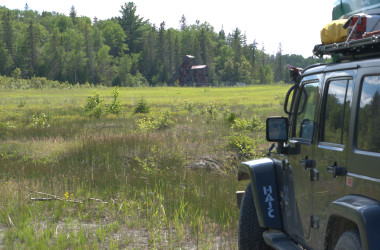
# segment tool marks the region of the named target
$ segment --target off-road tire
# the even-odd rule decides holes
[[[345,232],[340,236],[336,245],[334,249],[337,250],[362,250],[361,242],[360,237],[358,230],[351,230]]]
[[[258,219],[252,193],[251,182],[247,187],[244,194],[240,210],[239,225],[238,245],[240,250],[247,250],[266,249],[266,245],[263,238],[263,229],[259,225]]]

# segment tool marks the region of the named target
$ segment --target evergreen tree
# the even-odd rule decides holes
[[[279,43],[278,51],[276,55],[276,65],[275,69],[276,69],[275,77],[275,81],[277,82],[282,80],[283,79],[283,75],[284,67],[283,57],[282,53],[283,53],[282,45],[283,44]]]
[[[235,29],[232,34],[229,35],[228,40],[230,45],[234,52],[234,62],[237,63],[241,63],[242,49],[242,44],[243,38],[241,32],[238,28],[235,28]]]
[[[35,76],[38,72],[38,39],[34,21],[31,19],[29,22],[29,26],[27,32],[27,49],[28,53],[27,62],[27,76],[30,77]]]
[[[199,39],[200,41],[200,45],[201,53],[200,53],[202,60],[203,64],[204,64],[208,65],[210,61],[210,52],[209,48],[211,47],[211,44],[207,29],[209,28],[205,27],[202,27],[200,31],[200,35]]]
[[[157,45],[158,57],[160,67],[160,71],[159,73],[161,82],[167,82],[169,79],[169,67],[168,63],[169,61],[168,50],[168,46],[166,36],[165,26],[165,22],[162,22],[159,29],[158,34],[158,41]]]
[[[168,29],[167,32],[166,36],[168,48],[168,68],[169,74],[171,74],[173,73],[175,69],[174,60],[174,44],[173,37],[172,33],[173,33],[172,29]]]
[[[10,66],[9,64],[11,60],[10,61],[10,56],[7,50],[4,42],[0,39],[0,75],[6,75],[8,72]]]
[[[153,77],[156,73],[155,66],[156,68],[156,56],[155,47],[156,49],[157,32],[156,30],[153,26],[150,30],[146,39],[144,39],[144,45],[142,53],[142,59],[140,68],[142,73],[146,76],[148,80],[152,83],[152,79]]]
[[[86,59],[85,74],[85,80],[93,83],[97,83],[96,72],[96,55],[94,49],[94,42],[92,38],[93,37],[92,33],[92,29],[91,24],[86,21],[82,21],[84,38]]]
[[[176,69],[181,65],[182,61],[181,62],[180,48],[179,35],[176,35],[175,38],[174,49],[174,53],[175,69]]]
[[[129,53],[137,53],[141,51],[146,30],[144,26],[146,22],[136,14],[136,7],[133,2],[129,2],[122,5],[120,13],[123,15],[117,19],[119,23],[123,29],[126,35],[126,43],[129,49]]]
[[[71,6],[69,15],[71,19],[73,24],[76,24],[77,13],[75,8],[73,4],[72,7]]]
[[[186,18],[183,14],[180,20],[180,30],[183,31],[187,28],[187,25]]]
[[[12,18],[11,11],[8,10],[3,13],[2,18],[2,39],[5,44],[5,47],[10,56],[10,60],[14,61],[15,57],[15,43],[16,45],[14,30],[13,22]],[[13,64],[12,62],[9,63]]]

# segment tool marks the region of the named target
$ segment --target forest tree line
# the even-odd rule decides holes
[[[193,55],[198,65],[208,65],[210,85],[220,85],[241,82],[248,84],[265,84],[282,81],[290,82],[286,64],[302,67],[325,60],[311,57],[305,59],[302,55],[283,55],[281,43],[275,56],[266,53],[264,44],[259,45],[256,40],[248,42],[245,35],[238,27],[226,35],[223,29],[218,32],[207,22],[202,23],[188,24],[185,16],[179,19],[179,29],[167,28],[164,21],[158,27],[136,14],[136,5],[131,1],[121,6],[120,16],[104,20],[92,19],[77,15],[74,5],[71,9],[69,16],[55,12],[38,12],[29,9],[26,5],[24,10],[12,10],[0,6],[0,75],[22,78],[43,77],[61,82],[101,84],[108,86],[154,86],[165,85],[182,62],[184,55]]]

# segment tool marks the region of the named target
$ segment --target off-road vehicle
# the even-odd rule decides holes
[[[269,150],[268,157],[241,163],[238,172],[238,180],[251,180],[245,191],[237,192],[238,204],[240,208],[239,233],[239,249],[264,249],[270,247],[277,249],[380,249],[380,41],[379,35],[329,46],[321,45],[314,50],[316,54],[328,54],[334,57],[334,63],[313,65],[303,70],[291,67],[294,83],[286,95],[284,109],[288,117],[271,117],[266,120],[266,140],[275,143]]]

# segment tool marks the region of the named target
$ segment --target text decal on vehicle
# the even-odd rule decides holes
[[[272,204],[272,203],[274,200],[272,196],[272,186],[264,186],[263,189],[265,197],[265,202],[267,205],[268,217],[273,218],[275,217],[273,213],[274,211]]]

